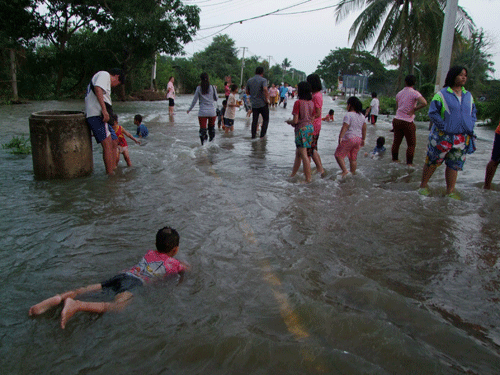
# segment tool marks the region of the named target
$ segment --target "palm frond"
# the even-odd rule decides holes
[[[362,8],[365,4],[366,0],[340,0],[336,7],[335,6],[336,23],[338,24],[344,19],[353,11],[357,9]]]

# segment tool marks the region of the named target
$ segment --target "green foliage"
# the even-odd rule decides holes
[[[0,23],[2,26],[0,29],[0,48],[18,48],[25,45],[26,41],[39,34],[40,30],[39,24],[39,20],[31,7],[35,6],[35,0],[0,0]]]
[[[2,145],[2,149],[7,149],[11,150],[9,152],[13,154],[22,155],[26,155],[31,154],[31,147],[30,140],[29,138],[25,139],[24,136],[19,137],[15,136],[11,139],[11,141],[7,143]]]
[[[358,51],[348,48],[337,48],[336,50],[332,50],[319,64],[316,71],[325,82],[325,87],[337,87],[338,77],[346,75],[364,75],[369,77],[369,85],[371,91],[379,91],[383,87],[384,83],[388,81],[387,76],[388,73],[381,61],[368,52],[364,51]]]
[[[394,115],[396,111],[396,101],[395,97],[391,96],[390,97],[386,96],[376,96],[379,100],[379,114],[384,115]],[[365,109],[371,106],[370,105],[372,98],[368,97],[362,100],[363,108],[364,109]]]
[[[473,95],[477,95],[486,89],[484,84],[488,79],[488,74],[494,72],[494,69],[492,68],[493,62],[490,61],[491,55],[486,52],[489,47],[490,43],[485,36],[483,31],[481,30],[478,32],[473,33],[470,39],[465,41],[460,45],[459,50],[453,61],[453,65],[458,65],[466,67],[468,72],[468,77],[466,87]]]
[[[226,76],[239,77],[241,63],[240,65],[237,55],[237,49],[235,46],[235,41],[225,34],[214,37],[212,43],[204,50],[193,55],[193,62],[200,72],[207,72],[212,80],[216,77],[223,79]]]
[[[426,107],[420,110],[415,113],[415,117],[414,121],[419,122],[429,122],[430,120],[429,116],[428,115],[428,107]]]
[[[261,58],[258,56],[251,56],[245,58],[245,61],[243,75],[243,84],[245,85],[248,80],[249,79],[255,75],[255,69],[259,66],[263,66],[265,71],[265,76],[269,78],[269,69],[268,62],[264,60],[265,61],[261,61]]]
[[[494,101],[488,102],[476,102],[476,107],[478,111],[477,114],[477,118],[481,120],[485,120],[491,126],[495,126],[495,127],[499,124],[500,120],[500,98],[498,97],[493,100]]]
[[[176,58],[173,62],[172,66],[175,70],[176,74],[174,74],[177,84],[184,88],[183,92],[191,92],[191,93],[195,91],[200,82],[200,75],[202,71],[198,69],[190,59],[182,58]]]
[[[430,102],[435,93],[435,85],[431,83],[427,83],[423,85],[418,89],[418,90],[427,101]]]
[[[115,67],[121,67],[127,74],[127,90],[149,87],[153,58],[155,54],[161,52],[174,55],[182,52],[184,44],[190,42],[199,26],[199,8],[195,6],[188,6],[177,0],[136,0],[103,2],[99,0],[44,0],[44,7],[34,8],[27,12],[28,5],[36,2],[29,0],[15,0],[8,2],[0,0],[0,15],[3,26],[8,25],[8,11],[12,8],[18,12],[9,16],[23,17],[27,14],[34,19],[41,27],[36,34],[24,32],[27,37],[38,35],[36,48],[26,50],[18,68],[19,91],[23,97],[39,99],[59,98],[66,95],[81,96],[94,72]],[[4,63],[0,69],[2,81],[10,80],[8,65]],[[0,56],[0,61],[4,62],[4,52]]]
[[[436,30],[442,30],[444,15],[443,9],[446,1],[442,0],[400,0],[396,1],[380,0],[361,1],[345,0],[339,0],[336,9],[337,22],[343,19],[359,8],[364,8],[352,25],[350,31],[350,37],[354,37],[352,48],[356,50],[360,50],[373,43],[373,49],[378,57],[394,57],[399,71],[396,87],[402,86],[405,72],[413,73],[415,63],[421,57],[434,61],[433,65],[436,66],[436,56],[438,56],[440,38],[436,37]],[[457,14],[457,21],[456,34],[460,35],[463,30],[471,32],[474,26],[473,22],[465,11],[459,6]]]

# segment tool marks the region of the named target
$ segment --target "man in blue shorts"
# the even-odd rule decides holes
[[[111,125],[107,123],[111,120],[108,111],[112,104],[111,99],[111,88],[123,84],[125,80],[123,72],[119,69],[113,69],[109,71],[99,71],[93,76],[90,83],[87,88],[87,93],[85,99],[86,116],[87,122],[97,142],[103,146],[103,157],[107,175],[112,175],[116,166],[116,161],[117,137]]]

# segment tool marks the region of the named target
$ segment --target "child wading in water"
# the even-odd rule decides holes
[[[349,173],[346,167],[344,159],[347,155],[350,165],[350,172],[354,175],[356,173],[357,163],[357,156],[360,149],[365,144],[366,132],[366,124],[361,101],[356,97],[350,97],[347,102],[347,110],[339,136],[339,145],[335,152],[335,157],[342,171],[342,177],[345,177]]]
[[[306,182],[311,182],[311,170],[310,161],[306,150],[311,147],[314,130],[312,123],[315,112],[314,104],[312,100],[311,85],[307,82],[303,81],[298,84],[298,99],[294,104],[292,112],[293,118],[285,122],[295,127],[295,140],[296,148],[295,159],[292,172],[291,177],[295,176],[302,162]]]
[[[237,107],[240,105],[237,103],[236,96],[238,90],[238,86],[236,84],[232,84],[230,88],[231,91],[226,104],[227,106],[225,111],[224,118],[225,133],[231,132],[234,130],[234,126],[235,112]]]
[[[119,311],[129,304],[133,296],[131,290],[157,279],[164,278],[169,275],[182,274],[190,267],[174,258],[179,249],[179,234],[174,228],[164,227],[157,232],[156,239],[156,250],[150,250],[136,266],[121,273],[104,282],[73,290],[49,298],[31,307],[29,311],[30,316],[39,315],[64,301],[64,307],[61,313],[61,328],[65,328],[66,323],[76,312],[83,311],[97,313],[103,313],[107,311]],[[82,294],[98,292],[102,290],[110,290],[116,294],[113,302],[86,302],[73,299]]]
[[[128,167],[132,166],[132,163],[129,154],[128,148],[128,144],[124,136],[126,136],[133,140],[136,144],[140,144],[140,142],[121,126],[119,125],[118,120],[118,116],[114,115],[113,117],[115,121],[113,127],[114,130],[118,138],[118,143],[117,154],[116,165],[118,165],[120,158],[120,154],[124,154],[123,155]]]

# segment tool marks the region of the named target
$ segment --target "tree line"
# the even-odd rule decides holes
[[[0,97],[4,103],[20,97],[24,99],[63,99],[83,96],[89,80],[96,71],[117,67],[125,71],[128,80],[121,96],[131,95],[152,86],[152,67],[156,64],[156,78],[153,83],[156,90],[165,90],[170,76],[175,76],[179,92],[192,93],[199,82],[199,74],[203,71],[208,72],[212,83],[222,88],[227,76],[231,76],[233,83],[244,83],[252,76],[257,66],[263,66],[270,83],[280,84],[285,81],[294,86],[305,77],[305,73],[293,68],[288,57],[280,64],[269,66],[269,62],[257,56],[239,58],[235,42],[227,35],[216,35],[209,46],[190,57],[183,56],[183,46],[192,40],[199,28],[199,7],[185,4],[177,0],[0,0],[0,21],[3,26],[0,30]],[[374,0],[369,2],[360,1],[355,4],[364,9],[351,27],[352,47],[333,50],[321,61],[316,70],[327,87],[336,89],[339,79],[346,75],[363,75],[368,77],[368,89],[390,97],[402,88],[404,75],[413,74],[417,77],[417,88],[428,98],[433,95],[439,49],[439,36],[444,16],[444,0]],[[500,83],[489,78],[489,74],[493,72],[488,39],[482,30],[477,30],[469,16],[459,7],[452,63],[466,66],[469,72],[467,87],[480,102],[485,112],[500,112]],[[337,19],[341,20],[356,8],[347,0],[340,0],[337,6]],[[369,43],[374,43],[372,53],[364,50]],[[490,118],[500,117],[498,113]]]
[[[165,90],[170,76],[175,76],[180,92],[193,92],[199,82],[199,75],[203,70],[209,73],[212,81],[222,88],[225,77],[231,76],[234,84],[252,77],[257,65],[263,65],[268,73],[266,76],[274,83],[288,81],[292,85],[305,78],[305,73],[292,68],[289,60],[285,59],[284,64],[270,67],[268,62],[256,56],[240,59],[234,41],[226,35],[217,35],[206,49],[188,58],[183,56],[183,46],[191,41],[199,28],[199,7],[186,5],[179,0],[0,0],[0,21],[3,26],[0,32],[0,97],[6,102],[19,97],[26,99],[61,99],[81,96],[94,72],[117,67],[125,71],[127,81],[121,97],[151,88]],[[156,79],[152,82],[152,68],[156,63]]]

